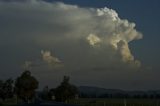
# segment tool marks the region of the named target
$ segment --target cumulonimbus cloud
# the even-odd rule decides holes
[[[135,59],[129,48],[129,42],[140,39],[142,38],[142,34],[135,29],[135,23],[130,22],[126,19],[121,19],[116,11],[107,7],[103,8],[89,8],[81,7],[74,5],[65,4],[60,2],[55,2],[51,3],[40,0],[33,0],[32,2],[29,0],[24,0],[24,2],[15,2],[11,0],[11,2],[0,2],[0,13],[3,18],[8,17],[6,21],[12,22],[14,28],[9,27],[10,32],[9,34],[11,42],[15,43],[16,42],[23,43],[23,39],[30,43],[34,45],[38,45],[40,49],[43,47],[54,49],[56,53],[61,54],[58,56],[64,60],[64,66],[68,67],[72,69],[79,67],[83,69],[96,69],[101,67],[106,70],[110,67],[117,67],[118,71],[120,67],[125,67],[132,66],[138,68],[141,66],[141,62]],[[42,51],[41,53],[43,60],[50,64],[51,63],[53,65],[61,62],[59,59],[51,55],[50,51]],[[2,30],[1,35],[3,36],[4,32]],[[21,39],[18,42],[17,39]],[[15,35],[15,30],[17,32]]]

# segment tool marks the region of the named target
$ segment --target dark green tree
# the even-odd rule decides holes
[[[31,72],[30,71],[26,71],[22,73],[21,76],[16,79],[15,86],[15,91],[18,97],[19,98],[25,101],[25,102],[29,102],[30,101],[34,98],[35,94],[35,90],[38,88],[38,84],[39,84],[35,77],[31,76]]]
[[[69,99],[75,98],[76,94],[78,94],[78,90],[76,86],[70,84],[69,82],[70,78],[68,76],[64,76],[63,80],[59,86],[55,89],[55,97],[56,101],[65,102]]]

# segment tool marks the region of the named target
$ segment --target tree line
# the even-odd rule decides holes
[[[11,78],[4,81],[2,80],[0,80],[0,99],[4,101],[9,98],[14,98],[12,97],[16,96],[17,100],[20,100],[24,102],[34,102],[36,98],[36,96],[40,97],[43,100],[49,101],[52,100],[60,102],[65,102],[69,100],[70,99],[76,98],[79,95],[80,98],[138,98],[136,99],[143,98],[149,98],[151,99],[160,98],[160,94],[155,93],[153,94],[144,93],[140,95],[138,94],[131,95],[127,93],[120,93],[110,94],[106,93],[98,96],[96,94],[92,94],[88,95],[84,93],[80,93],[75,85],[70,84],[70,77],[66,76],[64,76],[62,82],[55,88],[53,88],[49,89],[48,86],[44,87],[43,91],[39,93],[36,92],[37,88],[38,90],[39,83],[37,79],[33,76],[32,76],[30,71],[26,70],[18,77],[15,80],[11,79]]]
[[[12,97],[16,95],[17,99],[19,99],[23,101],[24,102],[33,102],[34,99],[35,101],[36,95],[36,89],[38,89],[39,83],[37,79],[33,76],[32,76],[30,71],[26,70],[28,71],[25,71],[18,77],[14,80],[12,79],[8,79],[5,81],[0,80],[0,99],[2,99],[4,101],[9,98],[14,98]],[[46,91],[44,90],[41,95],[42,99],[47,100],[53,100],[60,102],[65,102],[69,99],[75,98],[75,95],[78,94],[78,88],[74,85],[70,84],[69,80],[71,79],[67,76],[65,76],[60,84],[60,85],[55,88],[49,89],[46,86],[47,90]]]

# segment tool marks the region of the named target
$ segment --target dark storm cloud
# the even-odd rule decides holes
[[[142,38],[142,34],[135,29],[135,23],[130,22],[126,19],[121,19],[116,11],[108,8],[102,8],[98,9],[94,8],[85,8],[79,7],[75,5],[69,5],[59,2],[55,3],[51,3],[39,0],[26,0],[20,2],[16,0],[9,0],[10,2],[0,1],[0,36],[1,40],[0,45],[4,51],[13,49],[15,54],[14,57],[16,58],[6,56],[4,61],[9,60],[15,60],[22,64],[23,62],[27,67],[36,65],[32,70],[37,70],[33,73],[38,76],[41,81],[48,76],[48,78],[53,79],[66,74],[72,76],[75,80],[75,82],[79,80],[80,81],[84,79],[89,83],[94,83],[94,81],[97,85],[99,81],[102,81],[101,86],[104,81],[108,79],[104,76],[110,77],[108,75],[110,72],[117,73],[135,71],[140,70],[142,66],[140,61],[135,59],[129,48],[129,42],[140,39]],[[117,79],[123,77],[116,73]],[[124,78],[122,78],[122,82],[128,78],[124,76]],[[88,78],[91,74],[93,77]],[[98,73],[98,77],[94,78]],[[47,63],[44,66],[44,62]]]

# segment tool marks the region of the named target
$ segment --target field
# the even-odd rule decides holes
[[[68,102],[71,104],[77,104],[81,106],[160,106],[160,99],[95,99],[97,98],[93,99],[94,98],[90,99],[84,98],[83,99],[71,100]]]
[[[79,98],[81,99],[74,100],[70,100],[66,103],[69,104],[73,104],[74,106],[74,104],[78,106],[160,106],[160,99],[110,99],[94,98]],[[16,104],[15,100],[11,99],[3,103],[3,105],[1,103],[0,106],[11,106],[13,105],[16,106]],[[44,106],[67,106],[65,105],[67,104],[63,104],[59,103],[58,104],[55,102],[46,102],[45,105],[43,105]],[[33,105],[31,106],[38,106],[40,105],[37,104],[35,104]],[[73,106],[71,105],[67,105],[68,106]],[[42,106],[42,103],[40,106]]]

